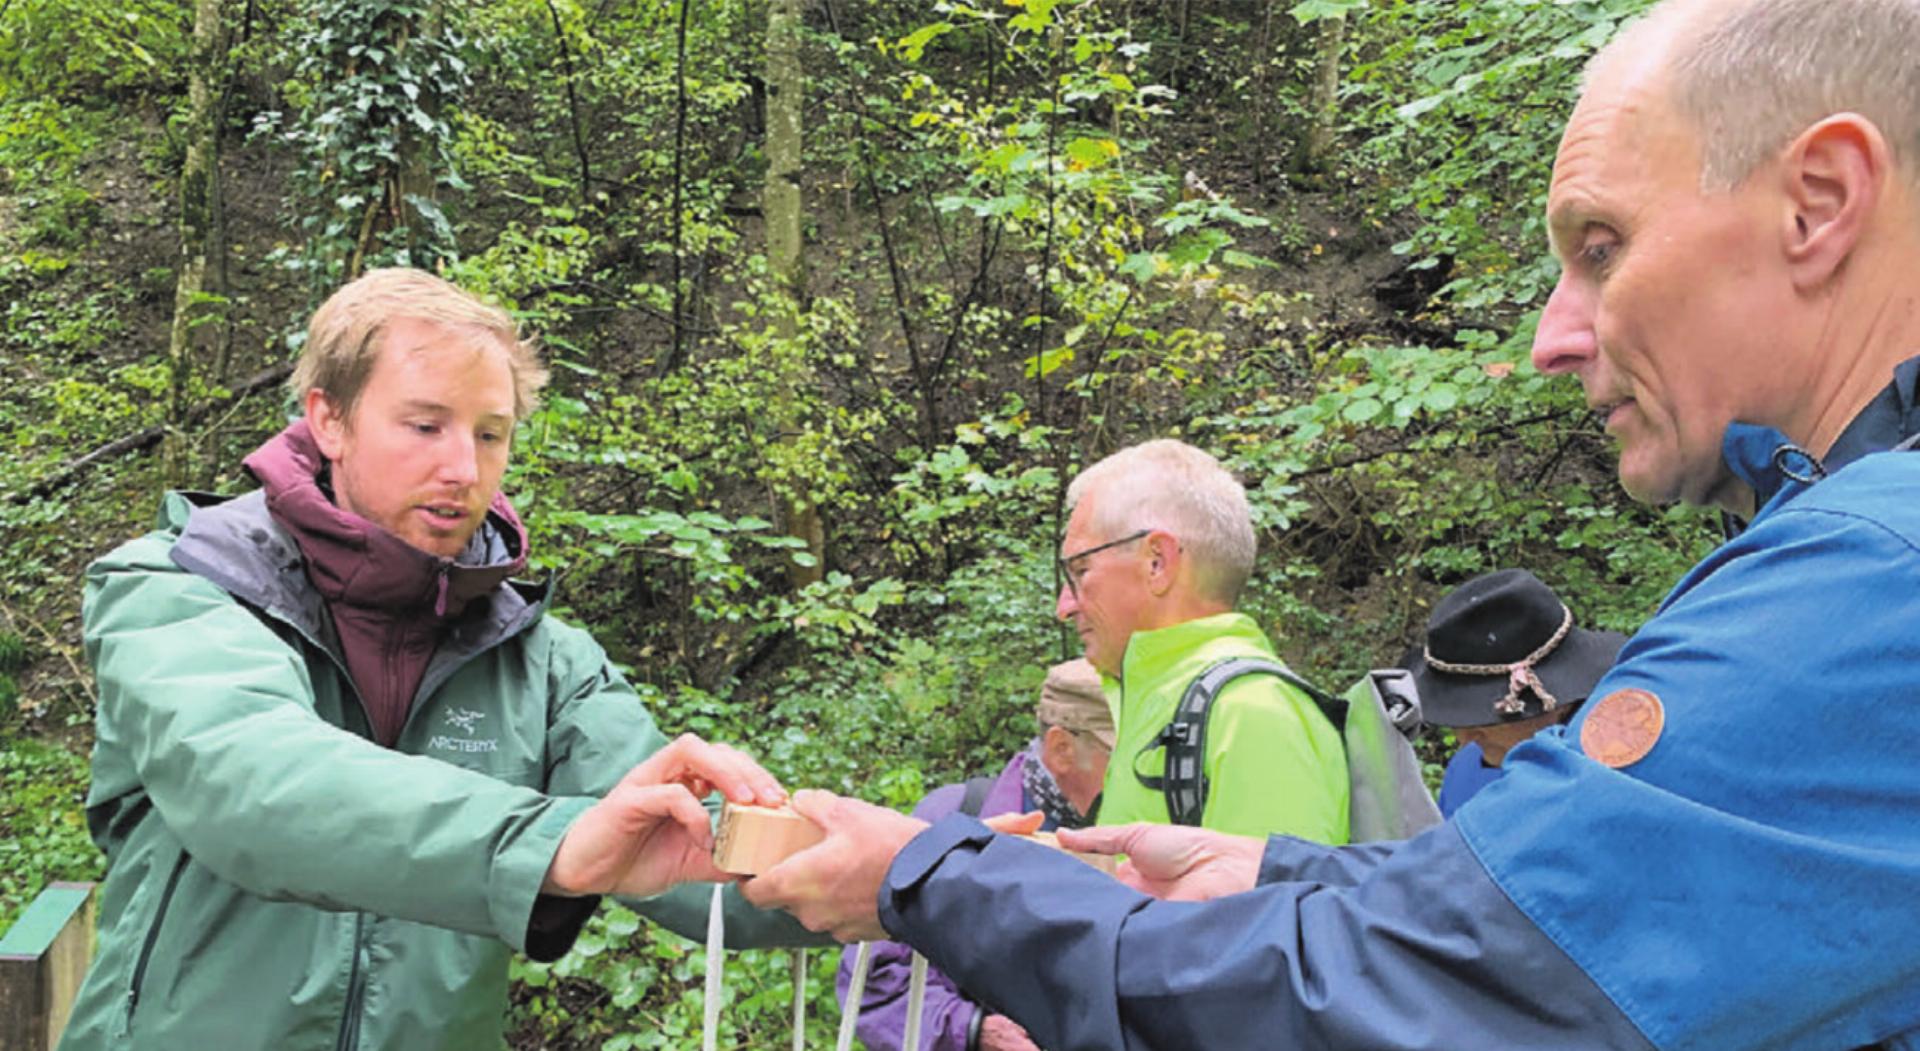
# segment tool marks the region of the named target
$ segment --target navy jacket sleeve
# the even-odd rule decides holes
[[[1554,1047],[1571,1051],[1649,1047],[1643,1037],[1574,965],[1498,891],[1450,824],[1437,827],[1387,854],[1351,886],[1278,881],[1235,896],[1202,903],[1156,901],[1048,848],[993,834],[980,823],[958,816],[943,820],[907,844],[890,869],[880,900],[882,923],[995,1008],[1027,1027],[1037,1043],[1054,1051],[1113,1049],[1169,1051],[1289,1048],[1378,1050],[1445,1047]]]
[[[1398,841],[1331,846],[1290,836],[1276,835],[1269,838],[1263,856],[1257,880],[1258,884],[1290,881],[1319,883],[1329,886],[1352,886],[1403,845]]]

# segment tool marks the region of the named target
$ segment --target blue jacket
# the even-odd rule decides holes
[[[1825,477],[1775,431],[1735,424],[1726,432],[1724,456],[1758,493],[1755,521],[1688,574],[1628,646],[1571,726],[1541,733],[1509,753],[1504,774],[1443,825],[1406,842],[1334,848],[1274,836],[1254,891],[1205,903],[1157,902],[1040,847],[991,835],[975,821],[949,817],[909,843],[892,865],[879,902],[884,925],[1056,1051],[1076,1049],[1549,1047],[1565,1049],[1920,1048],[1920,548],[1920,453],[1868,454],[1920,429],[1915,396],[1920,364],[1908,362],[1829,453]],[[1610,693],[1630,686],[1654,693],[1665,707],[1665,727],[1645,758],[1616,770],[1582,753],[1581,729]]]
[[[1487,766],[1484,761],[1484,754],[1478,742],[1470,742],[1461,748],[1447,764],[1437,798],[1437,804],[1444,817],[1450,817],[1470,799],[1501,776],[1504,768]]]

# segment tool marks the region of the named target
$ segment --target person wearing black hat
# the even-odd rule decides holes
[[[1531,572],[1508,568],[1474,578],[1443,597],[1429,618],[1425,645],[1412,650],[1402,664],[1412,673],[1427,724],[1453,729],[1463,746],[1449,763],[1437,798],[1442,814],[1449,817],[1473,795],[1499,777],[1507,751],[1544,729],[1568,722],[1612,663],[1627,638],[1619,633],[1579,628],[1567,605]]]

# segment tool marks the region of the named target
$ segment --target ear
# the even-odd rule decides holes
[[[1164,596],[1172,589],[1180,566],[1181,553],[1178,541],[1171,533],[1156,530],[1146,537],[1143,544],[1148,560],[1148,586],[1150,593],[1157,597]]]
[[[1787,264],[1794,286],[1803,292],[1817,289],[1831,280],[1868,231],[1893,167],[1891,151],[1880,130],[1863,116],[1841,112],[1806,128],[1787,148],[1783,156],[1781,174],[1788,206],[1784,233]]]
[[[1060,726],[1047,726],[1043,732],[1041,745],[1043,761],[1050,771],[1071,769],[1074,765],[1074,743],[1072,734]]]
[[[330,396],[315,387],[307,391],[303,405],[305,417],[308,421],[310,430],[323,455],[331,462],[337,462],[344,453],[347,422]]]

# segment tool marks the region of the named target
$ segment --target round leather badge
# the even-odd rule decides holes
[[[1627,688],[1612,692],[1600,700],[1587,715],[1580,736],[1581,749],[1591,758],[1609,767],[1618,769],[1637,762],[1648,754],[1657,742],[1664,728],[1664,707],[1657,696],[1643,689]]]

